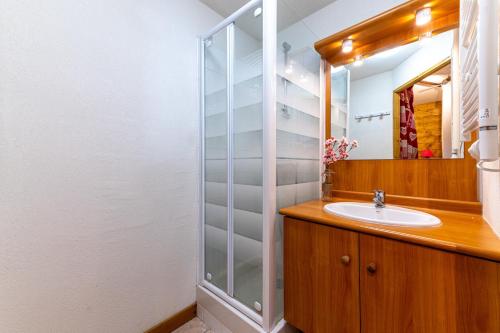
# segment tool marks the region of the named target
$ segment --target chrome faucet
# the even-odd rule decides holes
[[[382,190],[374,190],[374,195],[373,202],[375,203],[375,207],[378,208],[384,208],[385,206],[385,192]]]

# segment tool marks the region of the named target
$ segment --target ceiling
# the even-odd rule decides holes
[[[377,74],[392,70],[421,48],[421,43],[417,42],[395,48],[398,50],[391,54],[387,52],[385,55],[375,56],[365,59],[363,65],[359,67],[349,66],[350,72],[350,77],[351,81],[357,80]]]
[[[429,52],[438,44],[453,40],[453,29],[440,34],[429,41],[424,42],[418,41],[391,49],[386,52],[383,52],[364,59],[363,65],[356,67],[351,64],[344,66],[350,70],[350,80],[353,81],[388,71],[393,70],[411,56],[415,54],[422,49],[427,52]],[[443,73],[446,73],[446,69],[442,68]],[[332,70],[332,75],[336,74]],[[440,72],[436,72],[435,74],[440,74]],[[425,57],[425,53],[421,56]]]
[[[442,100],[442,89],[440,84],[444,81],[451,76],[451,65],[448,65],[421,80],[424,84],[416,83],[413,89],[414,95],[414,105],[418,105],[428,103],[440,101]],[[436,86],[432,86],[433,83]]]
[[[332,3],[336,0],[278,0],[278,8],[277,29],[280,31]],[[199,0],[222,16],[227,17],[248,2],[248,0]],[[252,21],[253,15],[245,15],[236,21],[236,25],[256,39],[260,40],[262,35],[262,27],[257,25]]]

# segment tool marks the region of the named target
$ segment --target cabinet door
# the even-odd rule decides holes
[[[358,233],[289,218],[285,218],[284,235],[284,261],[285,315],[286,321],[306,333],[315,332],[323,333],[328,332],[359,332],[359,272]]]
[[[428,332],[437,333],[451,333],[455,332],[472,333],[500,332],[500,290],[498,277],[499,267],[497,263],[452,253],[366,235],[360,235],[360,274],[361,332],[374,333]]]

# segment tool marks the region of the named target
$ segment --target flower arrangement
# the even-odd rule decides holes
[[[325,141],[325,148],[323,158],[323,165],[326,167],[337,162],[338,161],[347,159],[351,150],[358,147],[358,141],[354,139],[351,143],[347,138],[343,137],[339,140],[334,137],[331,137]]]
[[[322,199],[325,201],[330,201],[332,193],[334,180],[334,170],[328,167],[338,161],[347,159],[351,150],[357,148],[358,144],[357,140],[353,140],[350,143],[347,138],[343,137],[339,140],[334,137],[331,137],[325,141],[323,160],[324,170],[322,174]]]

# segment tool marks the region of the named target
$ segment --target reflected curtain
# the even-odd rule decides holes
[[[412,86],[400,92],[400,159],[418,159],[418,149],[417,134],[415,122],[413,99],[414,98],[413,91],[413,86]]]

